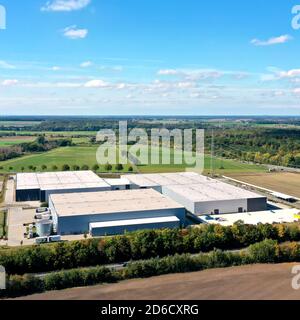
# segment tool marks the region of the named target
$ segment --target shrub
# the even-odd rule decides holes
[[[40,292],[47,290],[57,290],[80,286],[88,286],[103,283],[110,283],[125,279],[142,278],[165,274],[198,271],[211,268],[219,268],[249,264],[254,263],[266,263],[296,261],[300,261],[300,245],[295,242],[278,245],[276,241],[267,239],[259,243],[252,245],[246,250],[242,250],[235,252],[217,250],[207,253],[201,253],[197,255],[183,254],[181,255],[177,254],[160,258],[159,257],[129,263],[123,270],[115,271],[101,266],[63,271],[48,274],[42,278],[37,278],[29,275],[19,276],[9,276],[7,289],[0,292],[0,296],[5,297],[13,297]],[[106,243],[101,245],[107,245]]]
[[[116,171],[122,171],[124,168],[122,164],[117,164],[115,167]]]
[[[278,259],[279,253],[279,249],[277,241],[267,239],[263,241],[262,242],[254,244],[249,247],[249,254],[251,259],[256,263],[273,263],[277,261]]]
[[[111,171],[112,169],[112,165],[107,163],[104,168],[105,168],[106,171]]]
[[[70,171],[71,168],[70,167],[68,164],[64,164],[62,167],[62,171]]]
[[[279,230],[278,225],[256,226],[243,225],[239,223],[231,227],[227,227],[218,225],[201,225],[197,228],[185,229],[181,230],[177,229],[147,230],[143,230],[123,235],[104,238],[85,239],[80,241],[64,242],[46,245],[7,249],[0,250],[0,265],[4,266],[9,274],[19,274],[52,271],[63,269],[71,269],[77,267],[91,266],[117,262],[125,262],[131,260],[146,259],[184,253],[192,253],[207,252],[216,249],[220,249],[225,250],[230,249],[243,248],[262,240],[267,236],[271,239],[280,242],[290,238],[295,241],[300,241],[300,232],[297,224],[288,224]],[[254,255],[261,252],[254,246],[252,250]]]

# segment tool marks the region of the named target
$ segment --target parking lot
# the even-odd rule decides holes
[[[18,246],[22,243],[20,242],[23,241],[23,245],[30,245],[34,243],[34,239],[27,239],[23,236],[26,231],[26,226],[25,228],[24,224],[32,223],[34,220],[35,210],[33,209],[24,209],[21,207],[12,207],[8,209],[8,242],[7,242],[9,246]]]

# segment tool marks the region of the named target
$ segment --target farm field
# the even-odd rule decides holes
[[[96,153],[97,147],[94,147],[70,147],[58,148],[45,153],[35,154],[22,157],[6,161],[0,162],[0,166],[3,167],[2,172],[10,171],[9,168],[12,167],[14,172],[21,172],[23,166],[26,172],[27,171],[29,166],[33,166],[37,168],[37,171],[42,171],[41,167],[46,164],[47,168],[45,171],[51,171],[52,166],[57,166],[59,171],[64,164],[68,164],[69,166],[76,165],[80,166],[84,165],[88,165],[90,168],[97,163],[96,157]],[[125,166],[124,171],[127,171],[129,166]],[[104,170],[104,168],[100,168],[100,170]]]
[[[35,137],[31,136],[9,136],[5,137],[0,137],[0,147],[6,147],[16,145],[27,142],[31,142],[35,140]]]
[[[279,172],[277,173],[268,173],[234,174],[229,174],[229,176],[235,179],[261,187],[294,196],[295,197],[300,198],[300,173]]]
[[[0,172],[6,172],[10,171],[17,172],[21,172],[23,167],[27,172],[29,166],[34,166],[39,171],[43,165],[47,165],[47,171],[51,170],[51,167],[55,165],[60,169],[64,164],[68,164],[69,166],[76,165],[80,166],[85,165],[92,167],[96,162],[96,156],[97,146],[77,146],[73,147],[67,147],[55,149],[46,153],[36,154],[26,156],[6,161],[0,162],[1,169]],[[267,170],[262,166],[253,165],[241,163],[233,160],[228,160],[214,159],[214,163],[215,173],[224,174],[238,172],[263,172]],[[171,163],[166,165],[144,165],[138,166],[138,170],[143,173],[152,172],[164,172],[181,171],[185,170],[186,166],[185,164],[178,165],[178,164]],[[204,164],[206,172],[209,172],[210,164],[210,156],[205,156]],[[171,158],[179,158],[179,152],[175,150],[170,150]],[[124,171],[127,171],[128,167],[126,165]],[[104,168],[100,168],[100,171],[104,171]]]
[[[174,274],[165,275],[143,279],[129,280],[114,284],[104,284],[91,287],[74,288],[60,291],[52,291],[40,294],[19,298],[19,300],[113,300],[209,300],[273,300],[289,299],[300,300],[299,292],[291,287],[291,281],[292,277],[291,272],[292,268],[295,264],[269,264],[265,265],[261,264],[219,269],[213,269],[190,273]]]
[[[89,136],[96,136],[97,132],[98,131],[28,131],[24,130],[20,131],[10,131],[0,130],[0,134],[5,134],[13,132],[22,136],[25,135],[31,136],[34,135],[34,136],[41,135],[45,135],[49,137],[63,137],[82,136],[82,137]]]
[[[37,125],[41,123],[41,121],[0,121],[0,127],[20,127],[20,128],[32,126]]]

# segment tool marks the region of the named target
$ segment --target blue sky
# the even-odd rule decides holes
[[[292,28],[292,9],[300,0],[253,1],[223,0],[205,1],[199,0],[27,0],[0,0],[0,4],[6,8],[7,29],[0,31],[0,114],[78,114],[117,115],[134,114],[138,115],[157,114],[224,115],[255,114],[296,115],[300,113],[300,31]]]

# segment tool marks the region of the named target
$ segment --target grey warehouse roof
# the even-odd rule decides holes
[[[176,202],[152,189],[140,189],[136,190],[106,191],[84,193],[68,194],[54,194],[50,195],[50,201],[53,205],[56,212],[59,217],[67,216],[82,215],[118,213],[120,213],[158,210],[171,209],[184,209],[184,207]]]
[[[264,196],[234,186],[209,177],[192,172],[181,172],[179,173],[146,174],[123,175],[123,177],[128,179],[131,183],[141,187],[153,187],[162,186],[164,190],[168,189],[194,202],[201,201],[229,200],[236,199],[240,199],[259,198]]]
[[[215,180],[205,176],[192,172],[181,172],[177,173],[172,173],[150,174],[140,174],[124,175],[121,177],[128,179],[131,183],[136,185],[140,187],[155,187],[159,186],[178,185],[184,185],[200,183],[205,183],[210,182]]]
[[[111,187],[103,179],[97,176],[94,172],[90,171],[68,171],[64,172],[56,172],[34,173],[18,173],[16,183],[17,184],[16,188],[17,190],[36,189],[46,190],[69,189],[88,188],[92,188]]]
[[[179,185],[165,186],[164,188],[173,192],[193,202],[199,202],[228,200],[241,199],[247,199],[266,198],[260,195],[222,182],[217,180],[213,180],[215,181],[210,182],[194,184],[190,185]]]

